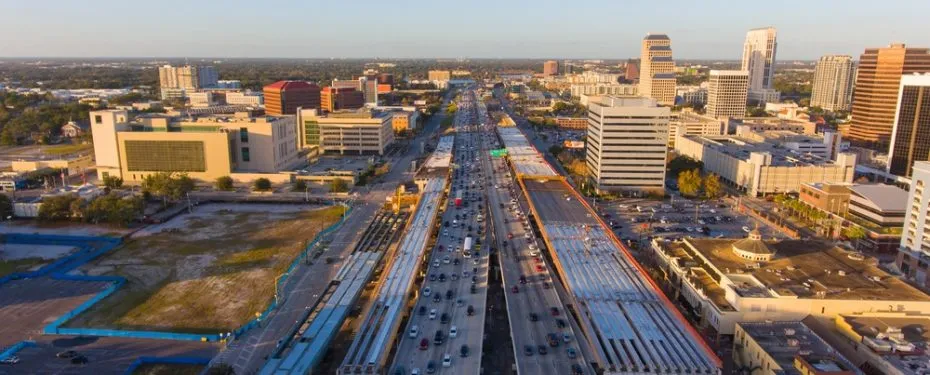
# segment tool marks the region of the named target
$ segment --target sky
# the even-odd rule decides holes
[[[571,1],[477,0],[457,1],[439,0],[248,0],[166,0],[148,1],[126,0],[0,0],[0,57],[192,57],[337,58],[587,58],[615,59],[638,57],[641,38],[649,32],[669,34],[676,59],[739,59],[747,29],[770,26],[778,28],[778,60],[813,59],[825,54],[847,54],[857,57],[866,47],[881,47],[893,42],[904,42],[912,46],[930,47],[930,0],[806,0],[753,1],[717,0],[663,1],[599,0]]]

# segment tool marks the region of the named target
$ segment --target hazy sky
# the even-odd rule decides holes
[[[638,56],[640,39],[648,32],[665,32],[671,37],[676,58],[738,59],[747,29],[772,25],[778,28],[778,59],[812,59],[829,52],[857,56],[867,47],[879,47],[898,40],[914,46],[930,47],[930,0],[781,0],[777,1],[693,0],[688,1],[598,0],[574,1],[472,0],[454,1],[440,0],[308,0],[296,1],[274,0],[150,0],[0,0],[0,57],[375,57],[398,58],[437,57],[536,58],[624,58]]]

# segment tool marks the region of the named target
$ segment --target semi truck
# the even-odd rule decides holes
[[[456,207],[461,207],[463,202],[463,197],[462,199],[463,194],[461,190],[457,191],[454,202]]]

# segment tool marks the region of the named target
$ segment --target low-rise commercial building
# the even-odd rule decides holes
[[[855,226],[864,230],[866,236],[858,241],[858,249],[873,252],[887,252],[894,253],[898,248],[901,238],[901,232],[907,207],[907,192],[894,185],[874,184],[814,183],[802,184],[799,194],[799,200],[811,207],[829,215],[825,222],[830,223],[828,237],[838,238],[843,234],[844,229]]]
[[[305,110],[301,109],[298,113],[297,120],[299,136],[298,141],[298,148],[307,149],[316,147],[325,152],[336,152],[343,154],[347,152],[360,154],[371,153],[382,155],[386,149],[394,140],[394,133],[392,127],[393,116],[389,113],[369,110],[343,111],[322,114],[315,110],[309,109]]]
[[[727,121],[708,116],[699,114],[690,109],[685,109],[680,112],[672,112],[669,125],[669,136],[668,143],[669,147],[674,147],[675,139],[680,135],[718,136],[725,134]]]
[[[570,90],[572,97],[579,98],[584,95],[593,96],[634,96],[638,95],[639,89],[638,85],[630,84],[608,83],[585,83],[581,84],[570,84]]]
[[[705,84],[701,86],[676,86],[676,104],[679,105],[685,104],[700,105],[704,106],[707,102],[708,89]]]
[[[363,107],[365,103],[365,94],[353,87],[324,87],[320,92],[321,104],[321,110],[331,112],[345,110],[358,109]]]
[[[420,115],[419,111],[413,110],[415,111],[391,111],[389,112],[392,117],[392,122],[391,120],[392,127],[395,132],[411,131],[415,130],[419,127]]]
[[[927,353],[926,349],[930,343],[930,315],[925,311],[904,311],[892,309],[848,314],[838,314],[834,319],[835,324],[832,331],[841,338],[838,343],[851,342],[846,348],[840,347],[846,353],[852,352],[856,357],[849,357],[862,363],[858,366],[868,373],[877,373],[891,375],[920,375],[930,371],[930,357]]]
[[[193,107],[206,107],[210,106],[214,104],[214,97],[212,92],[205,91],[203,92],[192,92],[187,95],[188,103]]]
[[[178,117],[157,115],[140,117],[130,121],[126,111],[105,110],[90,112],[94,141],[95,154],[98,161],[98,177],[117,176],[128,182],[140,182],[148,175],[160,172],[186,173],[192,178],[204,181],[212,181],[218,177],[239,173],[274,173],[295,168],[304,162],[298,156],[297,137],[293,116],[274,117],[270,116],[252,117],[245,113],[224,116]]]
[[[734,364],[740,372],[752,373],[758,371],[764,374],[805,375],[854,375],[863,373],[855,365],[831,346],[801,321],[779,321],[777,322],[743,322],[736,325],[733,354]]]
[[[247,106],[258,107],[264,104],[263,94],[259,92],[245,91],[247,92],[232,92],[226,93],[225,100],[227,105],[243,105]]]
[[[705,136],[679,135],[675,142],[675,149],[678,153],[703,162],[705,171],[717,174],[724,181],[751,195],[797,192],[803,183],[824,182],[840,182],[851,183],[854,177],[856,161],[856,155],[848,153],[840,153],[832,160],[809,154],[804,154],[783,147],[780,143],[767,141],[761,142],[738,136]]]
[[[652,242],[652,249],[667,287],[684,302],[687,313],[701,329],[712,335],[734,335],[737,323],[775,321],[798,321],[810,316],[828,319],[838,314],[850,314],[891,309],[901,311],[930,311],[930,296],[880,269],[877,260],[856,252],[845,250],[823,241],[797,240],[771,241],[764,240],[758,231],[754,229],[746,239],[700,239],[688,238],[675,242],[665,242],[659,238]]]
[[[557,126],[563,129],[582,130],[587,129],[588,119],[583,117],[556,117],[555,120]]]

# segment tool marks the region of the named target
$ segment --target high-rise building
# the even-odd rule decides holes
[[[908,208],[905,216],[899,254],[896,262],[904,274],[911,278],[916,278],[919,284],[925,286],[930,285],[926,266],[910,267],[914,262],[910,259],[919,260],[922,264],[930,254],[930,187],[930,162],[918,161],[913,164],[911,182],[907,200]]]
[[[624,75],[622,79],[628,83],[633,83],[639,81],[640,70],[639,68],[641,59],[628,59],[625,65]]]
[[[203,88],[213,88],[218,86],[218,74],[214,66],[193,66],[189,65],[176,67],[169,65],[165,65],[158,68],[159,72],[159,82],[162,93],[162,99],[166,99],[170,96],[177,96],[175,95],[167,95],[166,92],[172,92],[172,89],[181,89],[181,91],[191,91]]]
[[[653,193],[663,193],[664,189],[670,108],[666,107],[658,107],[656,99],[640,97],[604,97],[597,101],[592,101],[588,106],[588,120],[586,150],[586,165],[598,191],[616,191],[636,194]]]
[[[775,63],[777,48],[776,29],[772,27],[753,29],[747,32],[743,50],[741,70],[749,71],[749,98],[755,102],[764,103],[778,100],[778,94],[773,90]]]
[[[820,107],[829,111],[848,111],[851,100],[855,69],[853,63],[852,57],[847,55],[826,55],[821,57],[816,65],[810,103],[810,107]]]
[[[215,67],[211,66],[197,66],[199,88],[214,88],[218,87],[218,73]]]
[[[365,105],[365,94],[353,87],[325,87],[320,92],[321,110],[330,112],[349,109],[358,109]]]
[[[674,105],[676,93],[676,77],[674,71],[674,62],[672,56],[671,42],[668,36],[664,34],[648,34],[643,40],[642,44],[640,69],[639,90],[640,95],[655,99],[662,105]]]
[[[437,81],[442,82],[451,80],[451,72],[447,70],[430,70],[428,73],[428,81]]]
[[[707,115],[715,118],[722,119],[733,118],[740,119],[744,117],[746,112],[747,95],[749,78],[749,72],[740,70],[711,70],[709,74],[707,101],[705,109]]]
[[[278,115],[295,114],[298,107],[309,109],[311,108],[316,109],[321,109],[320,88],[316,84],[300,81],[278,81],[263,88],[266,113],[270,115]]]
[[[377,106],[378,102],[378,82],[377,78],[370,79],[364,76],[358,78],[359,89],[363,94],[365,104],[369,104],[373,106]]]
[[[555,76],[559,74],[559,65],[558,61],[553,60],[549,60],[544,63],[543,70],[543,76]]]
[[[930,73],[924,74],[905,75],[901,79],[889,152],[888,172],[897,175],[909,177],[915,161],[930,161]]]
[[[893,127],[901,77],[909,74],[930,72],[930,48],[907,48],[905,44],[896,43],[884,48],[867,48],[861,56],[857,73],[852,104],[852,119],[848,128],[848,134],[843,134],[847,139],[875,145],[887,145],[890,139]]]

